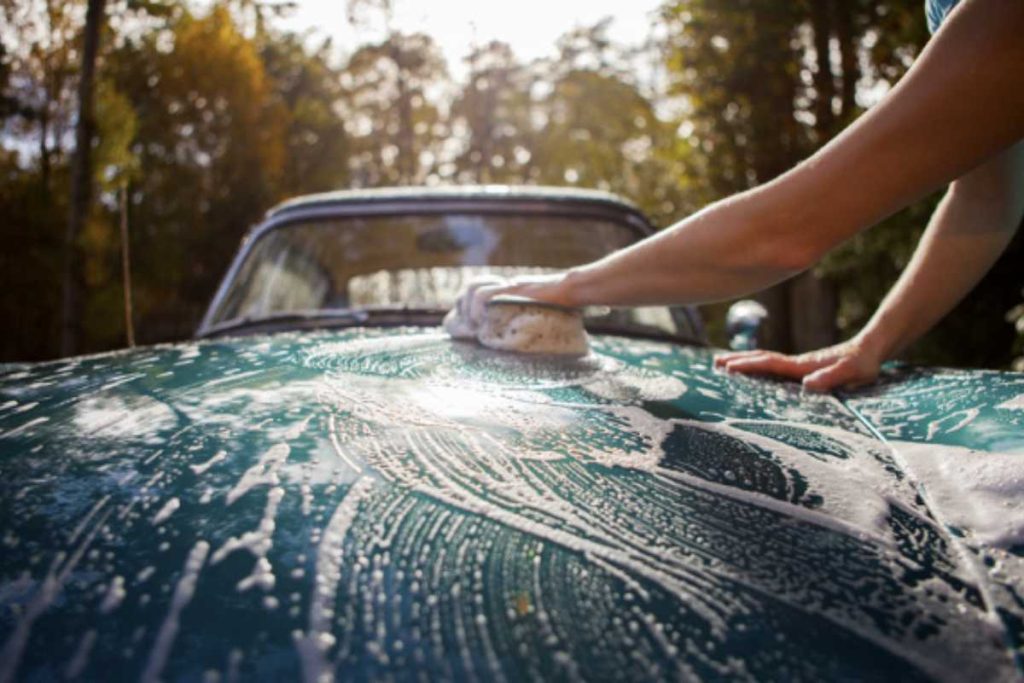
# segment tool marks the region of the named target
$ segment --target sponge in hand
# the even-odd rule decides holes
[[[458,306],[445,318],[445,330],[454,338],[467,338],[474,336],[483,345],[493,349],[523,353],[568,355],[575,356],[585,355],[589,350],[589,342],[583,323],[583,316],[580,310],[522,297],[499,295],[488,301],[478,325],[462,315]]]

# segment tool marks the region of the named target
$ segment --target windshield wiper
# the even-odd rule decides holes
[[[275,332],[279,331],[368,325],[381,326],[434,326],[439,324],[447,311],[440,308],[400,306],[382,306],[369,308],[345,308],[271,313],[263,316],[247,316],[221,322],[204,330],[197,337],[203,338],[230,334],[234,332]],[[698,338],[668,331],[658,327],[598,318],[586,318],[584,322],[588,331],[593,334],[608,334],[694,345],[705,346],[706,342]]]
[[[324,310],[281,312],[257,316],[248,315],[232,319],[215,324],[204,330],[201,336],[212,336],[242,329],[254,327],[290,325],[294,324],[299,325],[313,321],[325,323],[358,324],[364,323],[369,317],[363,309],[326,309]]]
[[[278,331],[285,329],[305,329],[323,327],[359,326],[369,323],[393,325],[418,322],[428,319],[430,324],[437,324],[446,311],[438,308],[419,308],[403,306],[394,307],[352,308],[326,309],[272,313],[260,316],[246,316],[221,322],[211,326],[196,336],[203,337],[217,336],[244,330],[257,330]]]

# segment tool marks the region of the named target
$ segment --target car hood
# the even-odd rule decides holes
[[[420,329],[366,329],[231,339],[158,347],[22,367],[0,373],[0,682],[17,676],[170,679],[210,676],[285,679],[413,677],[507,679],[526,677],[947,678],[968,666],[984,679],[1015,679],[1014,655],[1021,633],[1018,476],[1015,457],[1024,457],[1024,378],[1009,374],[902,371],[864,392],[842,397],[802,394],[797,385],[715,373],[708,350],[612,337],[595,337],[591,356],[578,360],[500,354]]]

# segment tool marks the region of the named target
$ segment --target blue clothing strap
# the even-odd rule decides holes
[[[934,34],[949,13],[960,0],[925,0],[925,12],[929,31]]]

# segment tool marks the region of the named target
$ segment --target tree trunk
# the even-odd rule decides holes
[[[831,27],[833,20],[833,3],[829,0],[818,0],[811,3],[815,50],[816,54],[816,70],[813,81],[816,94],[815,107],[815,128],[818,135],[818,144],[824,143],[832,133],[834,124],[833,99],[835,95],[835,80],[832,71],[830,50]]]
[[[127,344],[130,348],[135,346],[135,334],[133,318],[133,303],[129,231],[128,226],[128,183],[123,183],[120,189],[119,196],[119,222],[121,243],[122,265],[122,278],[126,339]]]
[[[838,309],[838,299],[836,289],[833,283],[815,274],[813,270],[808,270],[790,281],[791,340],[793,351],[803,352],[833,345],[838,339],[836,320]]]
[[[855,10],[851,3],[836,3],[836,34],[838,39],[842,70],[841,109],[840,119],[843,125],[847,125],[856,117],[856,86],[861,74],[854,37],[853,14]]]
[[[48,88],[47,91],[47,97],[39,111],[40,134],[39,144],[40,166],[40,178],[44,196],[48,197],[51,185],[51,154],[48,141],[50,135],[49,114],[50,101]]]
[[[768,317],[759,333],[758,347],[783,352],[791,352],[793,348],[793,342],[791,334],[791,298],[789,292],[791,281],[786,281],[757,293],[753,298],[764,305],[768,312]]]
[[[78,245],[79,238],[90,206],[92,190],[91,148],[95,125],[93,113],[94,78],[104,11],[105,0],[88,0],[84,33],[78,92],[78,109],[76,127],[76,145],[72,163],[69,214],[65,233],[62,281],[61,350],[62,355],[72,355],[79,350],[80,342],[82,283],[82,265]]]
[[[404,69],[403,48],[392,43],[390,50],[390,56],[395,65],[397,74],[398,104],[399,127],[398,134],[398,166],[401,184],[411,185],[414,181],[416,167],[412,103]],[[391,35],[391,41],[398,40],[397,36]]]
[[[836,315],[838,308],[838,297],[834,284],[818,276],[812,271],[806,271],[789,282],[790,341],[793,351],[801,352],[832,345],[837,341]],[[830,51],[831,28],[837,14],[846,14],[845,30],[849,41],[849,24],[848,9],[830,0],[820,0],[812,3],[812,17],[816,58],[816,70],[814,84],[817,98],[815,104],[815,138],[819,145],[826,143],[836,132],[837,122],[833,108],[833,100],[836,90],[836,82],[832,70]],[[853,96],[844,89],[848,81],[844,70],[843,89],[844,111],[847,97]],[[848,56],[841,49],[842,65],[846,69]]]
[[[791,42],[791,27],[780,23],[772,17],[772,11],[765,6],[754,5],[754,25],[767,27],[754,44],[757,54],[764,55],[757,78],[752,79],[749,90],[753,114],[750,119],[749,145],[752,151],[750,162],[758,184],[766,183],[790,168],[802,154],[796,144],[794,106],[797,84],[788,71],[798,60]],[[796,311],[790,291],[792,282],[786,281],[758,293],[755,298],[765,306],[769,313],[759,340],[762,347],[790,353],[794,346],[791,322]]]

